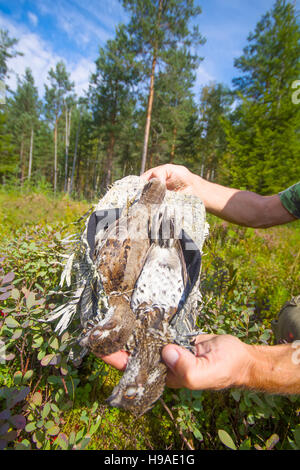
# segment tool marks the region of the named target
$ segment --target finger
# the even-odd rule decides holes
[[[163,167],[157,167],[150,169],[145,172],[140,177],[146,180],[150,180],[152,178],[157,178],[164,184],[166,183],[167,177],[168,177],[167,172]]]
[[[118,369],[123,371],[126,368],[128,360],[129,355],[127,352],[123,351],[118,351],[116,352],[106,356],[101,356],[101,359],[105,361],[108,364]]]
[[[201,358],[199,359],[189,351],[176,345],[166,345],[162,351],[162,358],[170,370],[167,377],[167,385],[174,388],[185,387],[191,389],[199,389],[199,381],[197,375],[199,371],[199,362]]]
[[[199,335],[195,338],[194,343],[196,345],[203,342],[208,341],[212,339],[218,335],[212,334],[202,334],[200,335]]]

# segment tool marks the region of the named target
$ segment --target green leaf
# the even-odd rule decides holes
[[[69,436],[69,441],[70,445],[74,445],[75,443],[76,438],[76,434],[75,431],[71,431],[70,435]]]
[[[50,429],[50,428],[54,427],[55,424],[53,420],[50,420],[45,423],[45,427],[46,429]]]
[[[19,300],[20,296],[20,291],[18,289],[14,288],[11,291],[11,297],[15,300]]]
[[[92,424],[89,430],[89,435],[93,435],[98,429],[101,423],[101,421],[100,417],[98,417],[96,423]]]
[[[33,348],[37,348],[41,347],[42,343],[43,345],[44,340],[42,336],[34,336],[33,338],[34,342],[32,346]]]
[[[41,415],[44,420],[48,415],[50,411],[51,407],[50,408],[50,404],[48,401],[48,404],[47,402],[43,408]]]
[[[251,439],[249,438],[245,440],[244,440],[239,447],[239,450],[250,450],[251,448]]]
[[[35,442],[36,443],[38,448],[41,448],[42,446],[42,444],[45,438],[45,436],[43,432],[39,430],[38,430],[33,434],[32,438],[33,442]]]
[[[238,402],[240,401],[241,393],[241,391],[237,389],[236,390],[232,389],[234,390],[230,390],[232,391],[230,392],[235,401]]]
[[[32,422],[28,423],[25,427],[25,431],[27,432],[31,432],[35,430],[36,428],[36,424],[35,422]]]
[[[85,431],[85,428],[83,428],[77,432],[76,437],[76,443],[78,443],[82,438]]]
[[[63,333],[63,334],[61,338],[61,341],[62,343],[67,342],[70,337],[69,333],[67,332]]]
[[[95,401],[92,406],[90,413],[93,414],[97,411],[99,405],[97,401]]]
[[[62,365],[61,363],[60,371],[62,375],[67,375],[68,373],[68,367],[65,361],[63,361]]]
[[[26,381],[30,379],[33,375],[33,370],[28,370],[23,377],[23,380]]]
[[[224,430],[218,430],[218,435],[222,443],[226,446],[233,450],[235,450],[237,449],[236,446],[233,441],[230,435]]]
[[[47,433],[52,436],[56,436],[59,433],[60,429],[57,425],[54,425],[54,426],[48,429],[47,428]]]
[[[51,403],[51,410],[56,413],[60,412],[59,411],[59,409],[56,404]]]
[[[52,375],[47,378],[47,382],[53,385],[57,385],[60,384],[60,385],[62,384],[61,379],[60,377]]]
[[[16,329],[11,339],[15,340],[20,338],[23,332],[23,329],[19,328],[21,329]]]
[[[276,434],[274,434],[270,436],[270,438],[265,442],[267,450],[271,450],[279,441],[280,440],[278,435]]]
[[[47,366],[50,362],[55,356],[56,355],[52,353],[52,354],[45,355],[42,359],[41,361],[41,365],[43,366]]]
[[[199,429],[195,428],[193,431],[193,433],[196,439],[201,441],[203,440],[203,436],[201,432],[200,433]]]
[[[300,451],[300,425],[298,425],[294,431],[294,438],[297,446]]]
[[[55,350],[57,350],[59,347],[59,343],[57,338],[56,337],[54,338],[49,342],[49,346]]]
[[[14,383],[16,384],[20,384],[22,380],[22,375],[21,371],[16,371],[14,374],[13,379],[14,377]]]
[[[81,450],[85,449],[88,444],[89,444],[90,440],[90,438],[88,437],[86,438],[85,438],[81,441],[75,446],[77,450],[78,449]]]
[[[20,326],[20,324],[11,316],[5,318],[5,324],[6,324],[8,328],[16,328]]]
[[[26,305],[29,310],[32,306],[34,306],[36,302],[35,299],[35,294],[32,292],[30,292],[27,297],[26,300]]]
[[[55,444],[59,445],[63,450],[67,450],[69,442],[67,437],[66,434],[60,432],[55,442]]]
[[[29,441],[27,439],[23,439],[22,441],[15,444],[14,448],[17,450],[29,450],[31,449],[31,445]]]
[[[37,406],[41,405],[42,401],[42,394],[39,392],[35,392],[33,396],[31,398],[32,403],[33,403]]]
[[[43,359],[44,356],[45,358],[46,353],[47,352],[42,350],[40,351],[39,352],[37,357],[40,362],[42,358]]]

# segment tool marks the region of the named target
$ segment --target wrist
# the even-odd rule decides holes
[[[204,195],[206,191],[207,186],[209,183],[204,179],[198,175],[191,172],[190,175],[190,186],[192,189],[192,194],[193,194],[199,197],[200,197],[204,203]]]
[[[256,350],[255,351],[256,346],[250,345],[242,342],[243,346],[243,352],[240,351],[240,359],[234,381],[233,386],[239,388],[252,388],[253,376],[253,371],[256,371],[259,361]]]
[[[270,393],[292,394],[300,392],[300,365],[293,362],[293,354],[295,350],[291,344],[284,344],[275,346],[255,345],[246,345],[247,355],[247,359],[238,379],[236,386],[249,389]]]

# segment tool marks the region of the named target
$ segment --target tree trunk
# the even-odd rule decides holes
[[[57,131],[58,121],[57,116],[55,121],[54,136],[54,193],[56,193],[57,185]]]
[[[29,159],[28,176],[28,180],[30,180],[31,179],[32,165],[33,146],[33,143],[34,131],[32,127],[31,132],[30,146]]]
[[[147,113],[145,129],[143,149],[140,174],[144,173],[146,167],[147,153],[149,137],[150,128],[152,111],[154,94],[154,86],[155,70],[157,59],[157,49],[159,45],[155,44],[153,52],[152,65],[150,82],[150,86],[148,100]],[[163,0],[159,0],[158,12],[157,23],[157,28],[159,28],[161,15],[163,4]]]
[[[177,132],[177,127],[174,127],[173,130],[173,139],[171,151],[170,158],[170,163],[173,163],[175,155],[176,142]]]
[[[149,95],[148,100],[147,113],[145,129],[144,140],[143,151],[142,156],[141,169],[140,174],[144,173],[146,167],[147,153],[149,137],[150,128],[152,111],[154,94],[154,84],[155,68],[157,59],[156,54],[153,56],[152,65]]]
[[[112,133],[110,134],[110,138],[109,145],[107,155],[107,165],[106,170],[107,170],[105,182],[106,188],[111,184],[112,175],[113,159],[114,155],[115,137],[114,133]]]
[[[64,192],[67,192],[68,188],[68,162],[69,142],[70,135],[71,115],[71,109],[68,114],[67,108],[66,110],[66,116],[65,143],[65,175]]]
[[[77,158],[78,142],[79,138],[80,126],[80,114],[77,128],[76,132],[75,145],[73,161],[72,170],[71,179],[69,187],[69,194],[71,194],[73,187],[75,170]]]
[[[20,171],[21,169],[20,176],[20,181],[22,185],[23,183],[25,170],[24,169],[24,138],[23,133],[21,138],[20,155]]]
[[[96,155],[96,161],[94,175],[93,191],[93,195],[97,194],[99,177],[100,153],[100,140],[99,138],[97,142]]]

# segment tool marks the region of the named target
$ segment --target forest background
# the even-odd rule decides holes
[[[253,32],[248,34],[243,52],[234,62],[236,74],[231,87],[212,81],[198,89],[195,85],[197,68],[203,59],[201,52],[205,39],[195,24],[202,11],[193,0],[122,0],[122,4],[128,15],[128,22],[117,27],[113,38],[100,48],[86,92],[79,97],[63,60],[49,68],[43,94],[37,89],[30,66],[17,80],[16,89],[10,88],[11,62],[22,53],[17,39],[4,28],[0,29],[0,296],[0,360],[4,344],[5,360],[0,363],[0,448],[31,449],[221,449],[300,449],[299,397],[270,395],[245,390],[209,391],[166,390],[162,401],[138,421],[124,412],[104,404],[120,374],[90,354],[78,369],[66,361],[69,334],[57,337],[53,326],[36,321],[63,300],[54,294],[62,269],[63,237],[79,227],[73,224],[107,189],[112,182],[129,174],[139,174],[145,169],[164,163],[182,164],[210,181],[267,194],[276,193],[300,180],[300,27],[296,1],[279,0],[259,19]],[[285,301],[300,291],[299,255],[300,231],[298,222],[266,231],[242,228],[208,217],[211,228],[204,250],[201,288],[203,302],[197,325],[209,333],[233,334],[248,343],[274,344],[270,325]]]
[[[18,39],[10,36],[7,30],[0,31],[0,78],[2,82],[2,101],[0,119],[0,185],[22,185],[27,182],[48,184],[55,192],[60,191],[90,200],[101,193],[115,180],[128,174],[138,174],[149,167],[168,162],[183,164],[209,180],[266,194],[276,192],[299,180],[299,81],[299,22],[295,2],[278,1],[258,22],[254,31],[249,34],[242,55],[234,60],[236,75],[230,88],[221,83],[211,82],[195,91],[196,70],[202,60],[201,47],[205,40],[195,23],[202,10],[191,1],[123,1],[123,6],[129,15],[129,22],[116,27],[115,37],[99,48],[99,54],[95,62],[95,72],[91,74],[88,90],[81,97],[77,97],[65,63],[61,61],[49,70],[43,96],[39,96],[30,67],[17,80],[17,87],[14,91],[5,85],[10,74],[9,60],[23,52],[18,50]]]

